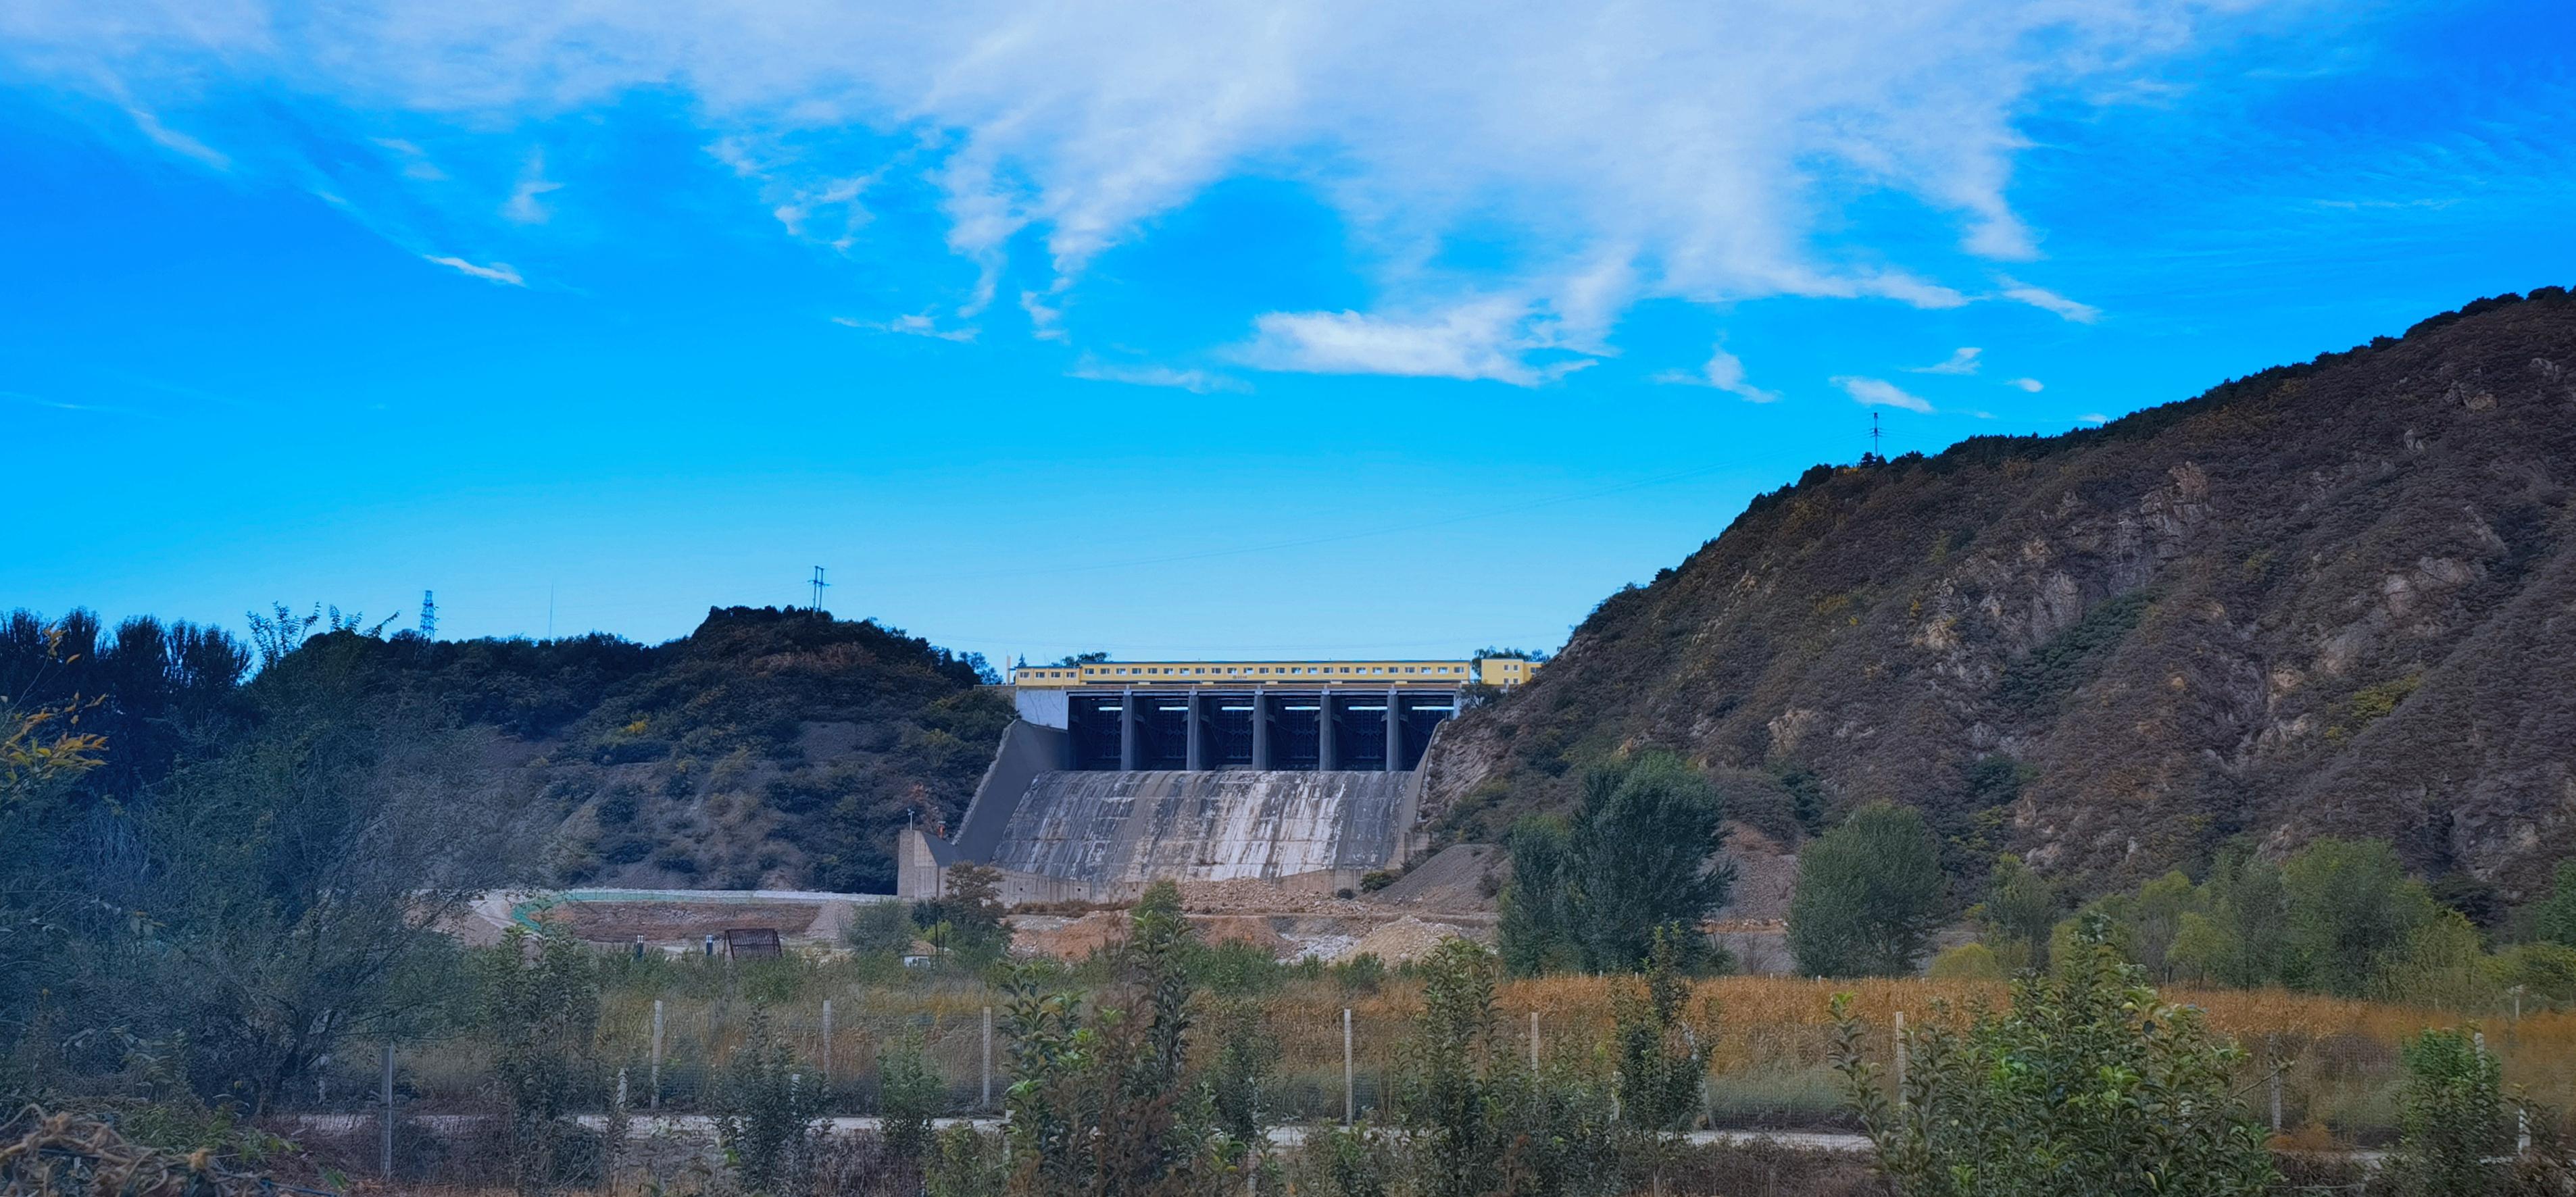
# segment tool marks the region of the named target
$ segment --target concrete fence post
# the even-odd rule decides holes
[[[1908,1062],[1908,1049],[1905,1036],[1905,1013],[1901,1010],[1895,1012],[1893,1022],[1893,1076],[1896,1090],[1895,1103],[1901,1109],[1906,1103],[1906,1085]]]
[[[981,1081],[978,1109],[990,1109],[992,1102],[993,1056],[993,1010],[989,1005],[982,1008],[981,1059]]]
[[[2277,1135],[2283,1132],[2283,1066],[2279,1057],[2278,1034],[2267,1034],[2267,1056],[2272,1066],[2268,1083],[2270,1123],[2272,1133]]]
[[[664,1050],[664,1001],[658,998],[653,1001],[651,1016],[648,1082],[648,1108],[658,1111],[662,1062]]]
[[[394,1048],[388,1042],[382,1049],[380,1152],[380,1177],[389,1181],[393,1174],[393,1155],[395,1128],[394,1085]]]
[[[833,1074],[834,1026],[833,1001],[827,997],[821,1001],[821,1041],[818,1062],[821,1094],[828,1100]]]
[[[1540,1017],[1538,1012],[1534,1010],[1529,1013],[1528,1047],[1529,1063],[1534,1074],[1540,1069],[1541,1048]]]
[[[1356,1107],[1352,1028],[1352,1010],[1346,1006],[1342,1012],[1342,1038],[1345,1090],[1345,1108],[1344,1123],[1347,1127],[1355,1122]]]

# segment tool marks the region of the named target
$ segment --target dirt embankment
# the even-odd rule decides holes
[[[785,903],[567,902],[533,915],[539,921],[561,926],[581,940],[608,943],[629,942],[639,936],[651,943],[690,941],[736,928],[768,928],[784,936],[802,936],[812,927],[821,908],[811,903]]]

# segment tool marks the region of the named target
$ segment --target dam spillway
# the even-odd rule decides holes
[[[1504,688],[1526,680],[1534,662],[1491,657],[1474,661],[1182,662],[1068,664],[1015,670],[1013,720],[957,826],[913,827],[899,841],[897,894],[916,901],[946,894],[948,870],[965,864],[993,868],[1005,903],[1129,901],[1153,881],[1274,881],[1299,891],[1356,888],[1365,873],[1400,864],[1418,837],[1420,765],[1471,686]]]
[[[1397,854],[1404,829],[1400,823],[1412,775],[1385,771],[1048,771],[1032,779],[1002,830],[988,862],[1004,871],[1122,889],[1159,879],[1226,880],[1379,869]]]

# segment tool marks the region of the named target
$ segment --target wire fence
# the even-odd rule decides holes
[[[821,1116],[862,1117],[881,1114],[880,1061],[897,1047],[915,1050],[943,1085],[943,1115],[999,1115],[1010,1083],[1010,1022],[998,994],[960,989],[909,1009],[889,1010],[853,999],[774,1004],[647,999],[611,1004],[590,1047],[599,1080],[577,1103],[582,1113],[605,1113],[614,1102],[633,1114],[710,1114],[721,1109],[723,1077],[736,1056],[763,1034],[790,1052]],[[1385,1121],[1407,1069],[1415,1032],[1409,1003],[1335,1007],[1294,1002],[1266,1012],[1260,1032],[1274,1054],[1260,1096],[1274,1122],[1319,1124],[1351,1118]],[[2394,1133],[2403,1069],[2398,1043],[2370,1034],[2322,1028],[2241,1036],[2240,1086],[2255,1116],[2283,1133],[2307,1129],[2342,1143],[2375,1143]],[[1756,1129],[1828,1129],[1848,1126],[1829,1024],[1722,1026],[1702,1103],[1707,1125]],[[425,1117],[489,1112],[500,1095],[491,1046],[475,1035],[394,1044],[392,1087],[400,1113]],[[1545,1012],[1498,1008],[1494,1050],[1606,1076],[1612,1060],[1608,1011]],[[2487,1036],[2510,1086],[2561,1118],[2576,1105],[2576,1061],[2555,1049],[2556,1034],[2527,1045],[2510,1021]],[[378,1053],[369,1044],[318,1070],[311,1095],[295,1095],[290,1110],[374,1114],[385,1090]],[[1893,1026],[1880,1019],[1865,1041],[1865,1052],[1894,1080],[1898,1065]]]

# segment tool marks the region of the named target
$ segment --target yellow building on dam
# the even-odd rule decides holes
[[[1530,680],[1540,663],[1514,658],[1490,657],[1477,660],[1158,661],[1089,663],[1076,666],[1022,666],[1011,671],[1011,684],[1024,688],[1053,689],[1179,685],[1220,686],[1269,685],[1408,686],[1452,688],[1469,683],[1509,688]]]

